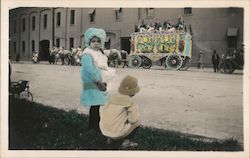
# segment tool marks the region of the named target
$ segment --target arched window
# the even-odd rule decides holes
[[[47,27],[47,14],[45,14],[43,18],[45,19],[43,19],[44,21],[43,20],[44,24],[43,22],[44,26],[43,24],[45,30]]]

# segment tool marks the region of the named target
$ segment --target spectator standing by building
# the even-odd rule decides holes
[[[197,65],[198,69],[202,68],[203,69],[204,68],[203,61],[203,54],[201,50],[198,57],[198,67]]]
[[[244,63],[244,46],[245,46],[242,42],[241,47],[239,51],[239,62],[243,67]]]
[[[220,62],[220,58],[215,49],[213,52],[212,58],[212,62],[214,70],[214,72],[218,72],[219,68],[218,67]]]
[[[158,31],[161,31],[162,27],[161,20],[157,17],[156,19],[155,17],[154,25],[154,29]]]

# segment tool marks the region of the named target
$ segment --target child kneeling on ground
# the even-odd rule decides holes
[[[138,107],[131,98],[132,97],[137,93],[138,93],[140,89],[138,85],[138,82],[136,78],[128,75],[122,81],[120,85],[118,90],[119,94],[114,95],[109,98],[108,103],[100,108],[100,129],[103,135],[107,137],[108,137],[108,142],[109,144],[111,140],[123,140],[122,146],[127,147],[131,146],[133,147],[139,145],[136,143],[131,141],[130,142],[128,138],[132,136],[137,128],[138,128],[140,124],[139,115],[139,109]]]

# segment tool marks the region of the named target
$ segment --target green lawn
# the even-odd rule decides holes
[[[121,148],[121,142],[118,141],[111,144],[106,144],[106,138],[100,134],[93,131],[88,130],[87,126],[88,124],[88,118],[85,114],[80,114],[74,111],[68,112],[36,103],[23,100],[11,99],[10,104],[9,118],[10,122],[9,134],[9,149],[19,150],[20,149],[46,149],[50,150],[54,149],[69,150],[141,150],[164,151],[242,151],[243,149],[242,145],[236,140],[232,138],[221,140],[212,139],[193,135],[189,135],[174,131],[169,131],[146,127],[140,127],[132,139],[135,142],[139,144],[136,148]]]

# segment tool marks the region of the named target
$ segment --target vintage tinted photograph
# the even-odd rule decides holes
[[[211,8],[183,7],[178,8],[142,7],[132,8],[120,6],[107,8],[41,7],[18,7],[9,9],[9,127],[8,150],[61,150],[136,151],[225,151],[235,152],[244,151],[243,112],[244,40],[244,8],[238,7]]]

